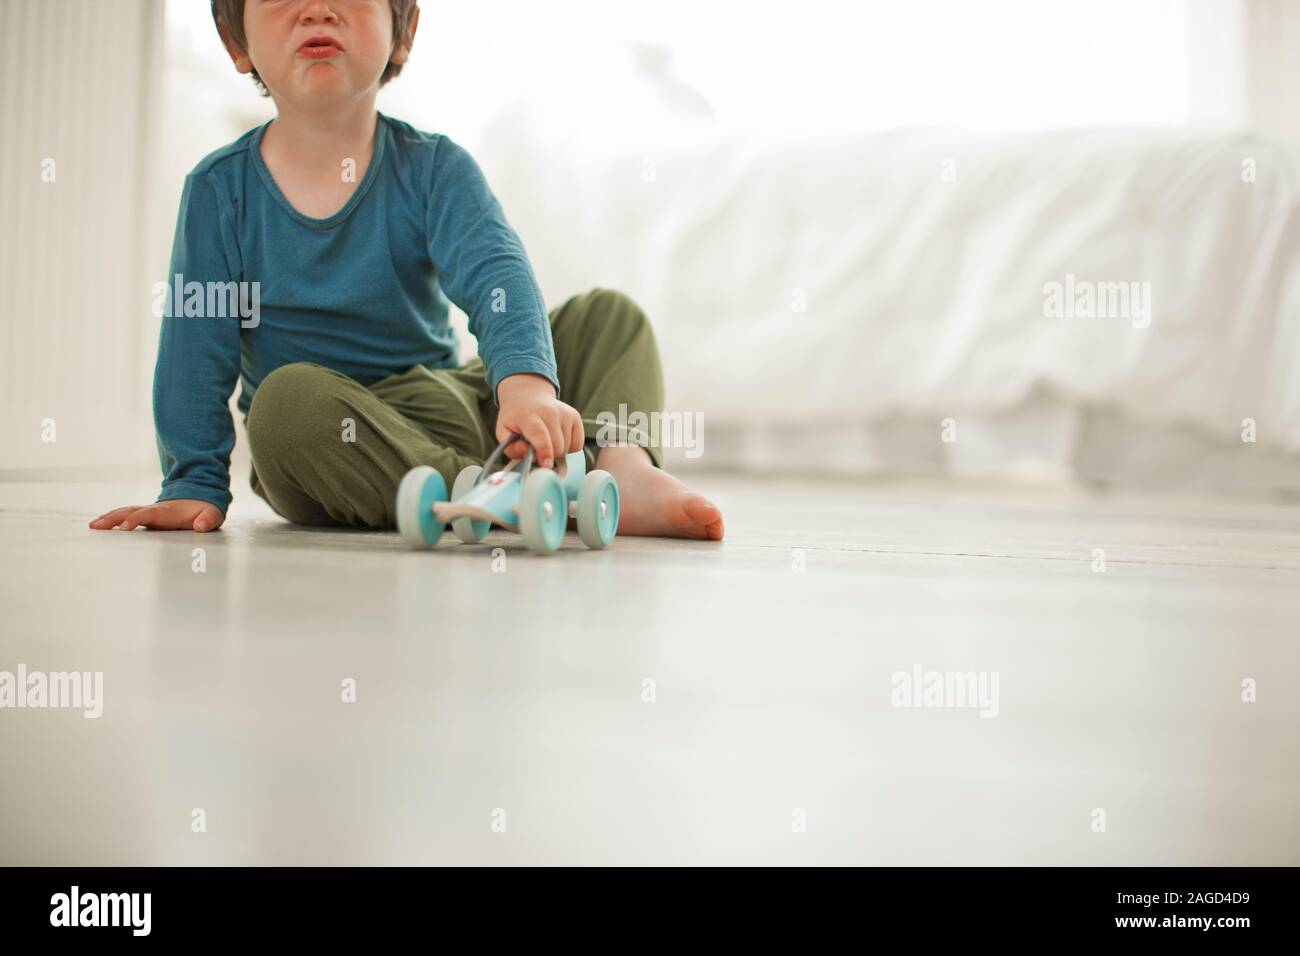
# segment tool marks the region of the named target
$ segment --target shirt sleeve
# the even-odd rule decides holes
[[[239,378],[241,316],[237,289],[242,270],[231,218],[221,207],[218,195],[204,173],[191,173],[184,183],[168,273],[153,391],[153,409],[163,481],[158,501],[186,498],[209,501],[225,512],[230,504],[229,463],[236,430],[227,404]]]
[[[534,373],[550,379],[559,397],[560,387],[548,314],[537,282],[521,240],[506,219],[478,164],[466,150],[444,136],[440,138],[434,154],[427,217],[428,250],[444,293],[468,316],[470,333],[476,338],[494,400],[501,380],[516,373]]]

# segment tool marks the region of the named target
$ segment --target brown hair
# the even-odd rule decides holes
[[[211,0],[212,16],[219,29],[224,26],[229,36],[242,52],[247,53],[247,43],[243,24],[245,0]],[[411,42],[410,27],[417,0],[389,0],[392,12],[393,28],[393,49]],[[401,73],[402,65],[389,62],[380,78],[380,87]],[[263,96],[268,96],[269,92],[254,67],[251,76]]]

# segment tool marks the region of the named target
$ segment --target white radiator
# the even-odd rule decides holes
[[[0,288],[0,469],[97,467],[149,462],[152,454],[150,384],[157,324],[151,316],[153,263],[142,237],[150,214],[149,175],[158,158],[150,148],[161,67],[163,0],[5,0],[0,50]]]

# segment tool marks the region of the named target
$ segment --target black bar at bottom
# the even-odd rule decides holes
[[[320,940],[326,944],[404,938],[414,931],[473,932],[485,943],[512,929],[527,931],[533,944],[589,935],[600,925],[610,945],[638,938],[667,944],[683,936],[754,937],[766,943],[847,932],[860,942],[897,936],[922,941],[1070,940],[1102,937],[1179,945],[1196,939],[1227,945],[1250,939],[1295,938],[1295,870],[1286,868],[802,869],[537,869],[275,868],[0,868],[0,914],[6,942],[39,937],[42,943],[73,935],[81,943],[152,939],[166,941]]]

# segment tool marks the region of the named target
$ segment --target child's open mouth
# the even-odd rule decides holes
[[[322,59],[334,56],[343,51],[337,40],[327,36],[315,36],[307,39],[298,49],[298,54],[314,59]]]

